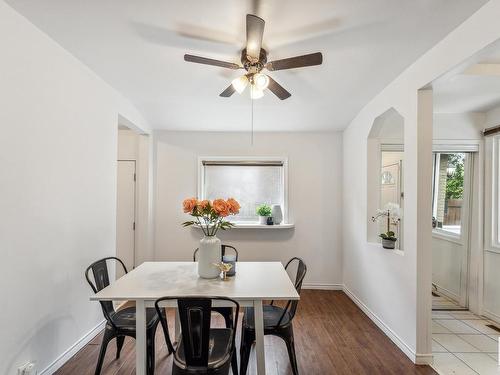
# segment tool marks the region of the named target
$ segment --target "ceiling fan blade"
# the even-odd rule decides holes
[[[291,93],[290,93],[272,78],[268,76],[269,80],[269,82],[268,89],[272,92],[281,100],[288,99],[291,95]]]
[[[188,62],[203,64],[222,67],[225,68],[236,70],[241,68],[238,64],[234,63],[227,62],[219,60],[218,60],[187,54],[184,55],[184,60]]]
[[[274,61],[268,62],[265,66],[267,70],[273,71],[289,69],[318,65],[322,64],[323,58],[321,52],[315,53],[293,57]]]
[[[219,96],[224,97],[229,97],[236,92],[236,91],[231,83],[222,93],[221,92]]]
[[[247,36],[247,43],[246,48],[247,56],[252,60],[258,61],[262,44],[263,35],[264,31],[265,21],[259,17],[251,14],[247,14],[246,18]]]

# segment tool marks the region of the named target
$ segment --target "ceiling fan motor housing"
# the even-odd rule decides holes
[[[267,51],[261,47],[260,54],[258,61],[252,61],[250,57],[247,55],[247,51],[245,47],[241,53],[241,62],[244,68],[250,73],[257,73],[261,71],[264,67],[267,61]]]

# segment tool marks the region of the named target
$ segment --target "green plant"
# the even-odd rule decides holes
[[[263,205],[258,206],[256,210],[257,215],[266,217],[271,216],[272,212],[272,210],[270,206],[266,204],[261,204]]]
[[[389,231],[381,234],[378,236],[385,240],[396,241],[397,241],[397,237],[396,239],[395,234],[393,231]]]
[[[464,173],[464,154],[448,154],[448,167],[452,167],[453,173],[448,176],[446,183],[446,199],[463,199]]]

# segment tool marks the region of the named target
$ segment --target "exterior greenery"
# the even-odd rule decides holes
[[[446,185],[446,199],[463,199],[464,175],[464,154],[448,154],[448,167],[454,169],[454,172],[447,178]]]

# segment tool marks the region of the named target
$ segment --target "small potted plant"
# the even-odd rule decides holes
[[[395,232],[391,231],[387,231],[386,233],[382,233],[378,236],[382,238],[382,244],[383,248],[390,249],[395,249],[395,244],[397,240],[397,238],[395,236]]]
[[[382,244],[383,248],[388,249],[395,249],[395,246],[397,239],[395,232],[391,230],[391,225],[396,226],[400,223],[400,209],[398,204],[392,203],[388,203],[382,210],[378,210],[377,215],[371,218],[374,223],[381,217],[386,218],[386,232],[379,235],[382,240]]]
[[[267,218],[271,216],[272,212],[272,208],[268,205],[266,204],[262,204],[257,207],[256,212],[259,217],[259,223],[262,225],[266,225],[267,223]]]

